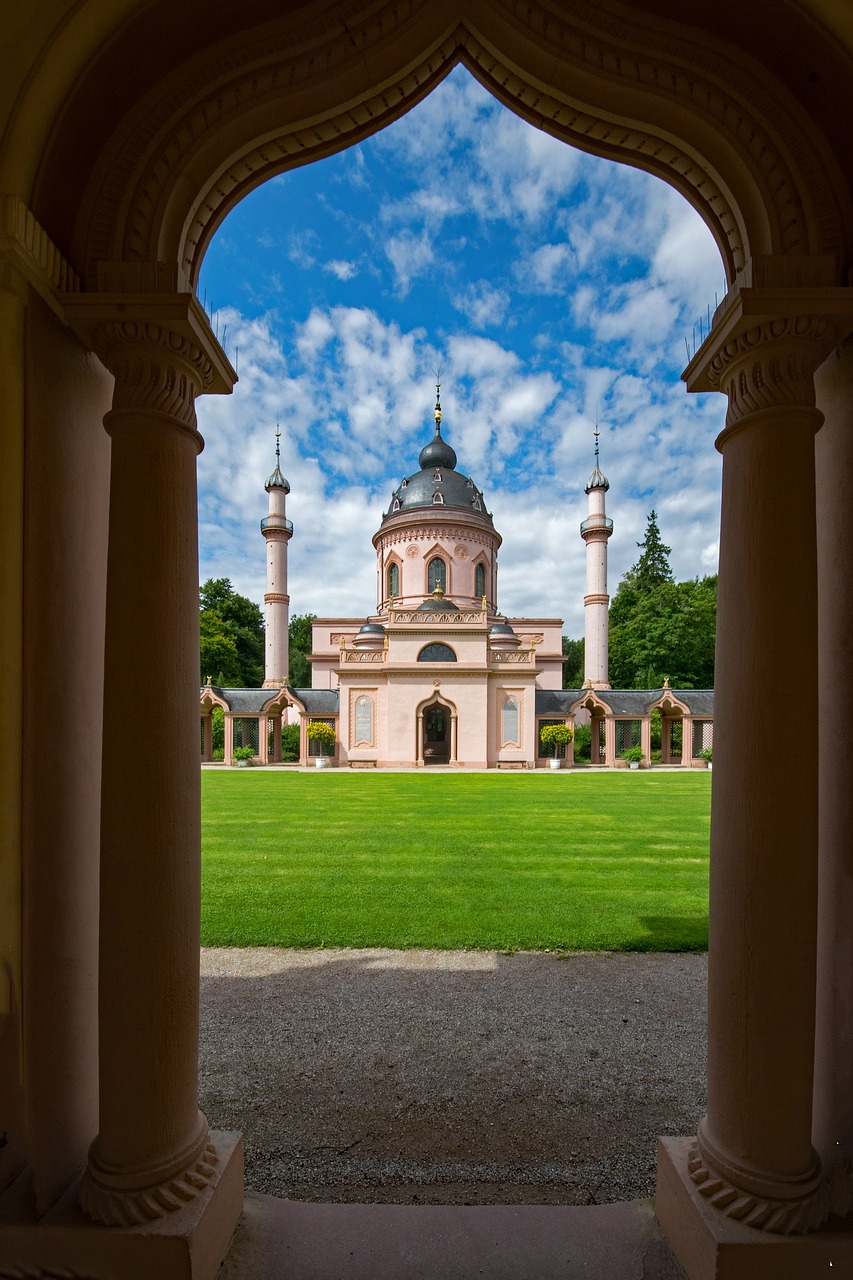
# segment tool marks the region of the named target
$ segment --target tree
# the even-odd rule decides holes
[[[638,561],[624,576],[610,606],[609,677],[616,688],[660,688],[667,677],[675,688],[712,688],[714,681],[714,659],[717,577],[713,576],[680,583],[674,581],[669,561],[670,548],[662,543],[656,513],[653,509],[649,515],[644,540],[636,545],[642,550]]]
[[[215,674],[217,683],[225,683],[233,687],[261,687],[264,676],[264,625],[261,610],[252,600],[235,592],[229,578],[207,579],[200,589],[200,625],[202,634],[201,677]]]
[[[308,656],[312,651],[313,644],[312,625],[316,618],[313,614],[291,616],[289,627],[289,657],[290,677],[289,682],[293,688],[311,688],[311,665],[308,661]]]
[[[562,652],[563,656],[562,671],[562,688],[567,689],[582,689],[584,678],[584,662],[585,642],[583,638],[576,640],[562,636]]]

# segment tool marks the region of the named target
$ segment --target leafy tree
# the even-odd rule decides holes
[[[674,581],[669,559],[670,548],[662,542],[655,512],[649,514],[644,540],[637,544],[641,551],[638,561],[624,576],[611,603],[609,661],[611,683],[618,688],[659,688],[667,676],[675,688],[713,688],[717,580],[715,576],[679,583]]]
[[[562,688],[567,689],[579,689],[583,686],[584,676],[584,655],[585,643],[583,638],[575,640],[562,636],[562,652],[563,656],[562,671]]]
[[[314,614],[292,615],[289,625],[289,651],[290,685],[295,688],[311,688],[311,665],[308,661],[308,656],[312,651],[312,625],[316,618]]]
[[[202,635],[202,654],[201,671],[203,679],[208,673],[214,675],[216,682],[235,687],[261,687],[264,676],[264,625],[261,610],[253,601],[235,592],[229,578],[207,579],[200,589],[200,620]]]

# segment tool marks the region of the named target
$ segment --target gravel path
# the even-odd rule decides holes
[[[297,951],[260,949],[209,949],[202,953],[200,1102],[213,1128],[240,1129],[246,1139],[248,1188],[296,1200],[450,1204],[587,1204],[653,1195],[657,1135],[694,1133],[705,1106],[705,955],[453,952],[354,950]]]

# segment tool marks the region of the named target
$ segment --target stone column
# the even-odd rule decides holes
[[[804,752],[794,769],[781,769],[770,744],[777,734],[781,691],[789,684],[791,653],[805,672],[817,670],[817,613],[814,439],[823,417],[815,408],[813,375],[833,330],[826,320],[805,317],[753,320],[719,339],[709,367],[709,382],[728,394],[727,425],[717,441],[723,460],[715,709],[717,751],[712,804],[708,999],[708,1108],[689,1167],[693,1182],[717,1209],[749,1225],[777,1232],[807,1231],[827,1214],[828,1196],[811,1138],[815,995],[818,785],[816,752]],[[805,699],[797,708],[797,727],[805,743],[817,740],[815,700]],[[743,698],[748,689],[751,731],[743,733]]]
[[[457,723],[458,718],[455,714],[451,716],[451,734],[450,757],[450,763],[456,763],[458,750],[457,732],[458,728]]]
[[[95,326],[91,343],[115,378],[113,405],[104,422],[112,444],[106,618],[101,843],[99,1046],[99,1129],[81,1185],[81,1204],[90,1217],[108,1224],[130,1224],[165,1216],[194,1198],[212,1176],[217,1160],[197,1098],[200,876],[200,781],[198,751],[198,582],[196,458],[203,444],[196,428],[194,396],[213,387],[217,353],[205,351],[200,309],[188,298],[177,303],[176,324],[170,324],[168,299],[158,299],[154,319],[134,319],[132,300]],[[128,769],[126,705],[129,689],[145,689],[148,710],[136,720],[133,767]]]
[[[212,715],[208,713],[203,718],[204,735],[203,758],[207,762],[212,761],[213,753]]]
[[[230,766],[234,747],[233,716],[226,712],[224,716],[224,763]]]
[[[424,762],[424,720],[423,713],[419,712],[417,717],[416,738],[416,764],[421,766]]]
[[[640,736],[641,740],[640,744],[646,764],[651,764],[651,723],[650,716],[644,716],[641,720],[641,732]]]
[[[815,1083],[814,1096],[814,1142],[832,1179],[834,1212],[845,1214],[853,1204],[853,928],[853,788],[850,784],[850,763],[853,756],[853,578],[849,553],[853,542],[853,337],[849,339],[828,358],[816,377],[818,403],[827,420],[817,438],[818,543],[820,770],[820,852]]]

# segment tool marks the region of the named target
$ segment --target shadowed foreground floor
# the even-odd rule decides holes
[[[382,1203],[404,1205],[592,1205],[653,1195],[657,1135],[693,1133],[704,1110],[706,958],[695,954],[566,954],[467,952],[216,949],[203,952],[200,1102],[213,1128],[242,1130],[246,1143],[246,1187],[294,1201]],[[276,1214],[262,1199],[253,1200],[255,1216]]]

